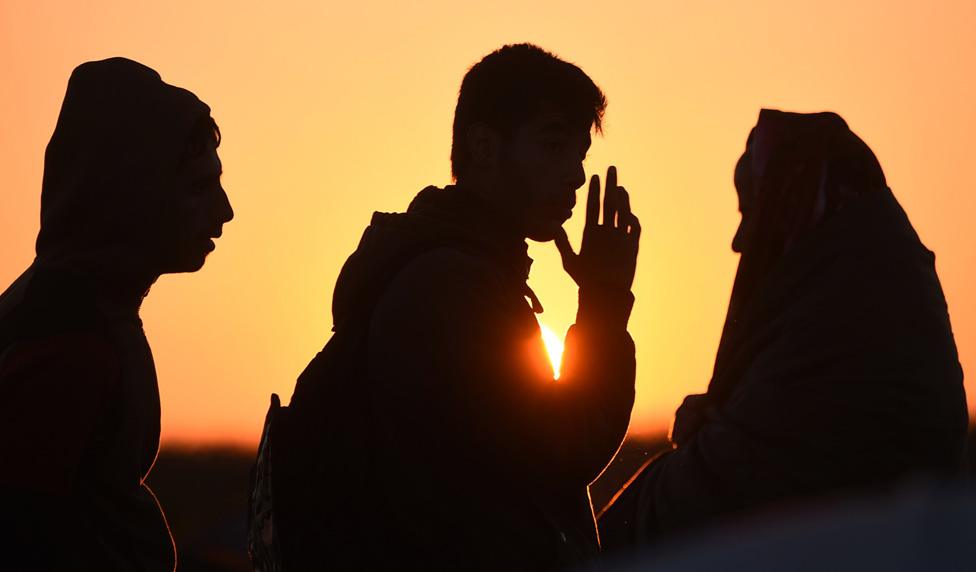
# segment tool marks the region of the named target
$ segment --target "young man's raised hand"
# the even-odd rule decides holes
[[[561,229],[554,240],[561,255],[564,269],[580,287],[598,284],[630,290],[634,279],[641,227],[638,219],[631,211],[628,192],[622,187],[617,185],[617,174],[615,166],[610,166],[607,173],[603,202],[603,217],[600,223],[600,182],[598,174],[591,177],[586,206],[585,225],[579,254],[574,251],[564,230]]]

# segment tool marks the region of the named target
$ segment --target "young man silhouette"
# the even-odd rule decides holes
[[[335,336],[301,376],[291,404],[305,435],[321,435],[320,452],[306,475],[321,491],[315,498],[278,499],[297,514],[277,528],[286,562],[301,570],[328,565],[358,569],[551,570],[582,563],[600,550],[586,488],[612,458],[625,433],[634,399],[635,349],[627,330],[640,227],[612,167],[608,173],[600,223],[600,181],[592,177],[586,208],[586,226],[579,255],[574,252],[562,228],[576,203],[575,193],[586,181],[583,167],[592,129],[599,130],[606,103],[601,90],[578,68],[531,44],[503,46],[472,67],[462,82],[454,122],[452,164],[456,185],[421,190],[404,214],[376,213],[337,281],[333,303]],[[561,379],[555,382],[535,316],[542,306],[527,285],[530,263],[525,239],[558,244],[566,269],[580,286],[578,320],[568,333]]]
[[[0,483],[5,499],[4,561],[13,556],[26,561],[16,569],[166,571],[175,569],[175,550],[163,515],[145,481],[158,450],[160,405],[155,369],[139,316],[140,303],[161,274],[198,271],[233,212],[220,182],[221,164],[216,151],[221,136],[208,107],[190,92],[164,83],[154,70],[125,58],[84,63],[72,73],[56,128],[46,151],[41,201],[41,225],[34,262],[0,297],[0,432],[0,456],[3,460]]]

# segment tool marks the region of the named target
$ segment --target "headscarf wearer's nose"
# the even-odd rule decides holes
[[[55,131],[46,149],[41,204],[41,229],[36,244],[38,259],[71,257],[73,253],[102,249],[110,245],[136,241],[152,224],[168,180],[175,174],[184,155],[191,131],[197,123],[209,117],[210,108],[189,91],[164,83],[157,71],[124,57],[83,63],[72,72]]]

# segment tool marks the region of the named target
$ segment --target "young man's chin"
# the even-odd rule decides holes
[[[549,242],[555,239],[561,231],[562,224],[555,221],[540,224],[529,230],[527,234],[527,238],[536,242]]]

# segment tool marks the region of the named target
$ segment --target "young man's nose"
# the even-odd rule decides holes
[[[586,174],[581,161],[574,162],[570,179],[573,190],[578,189],[584,185],[586,181]]]

